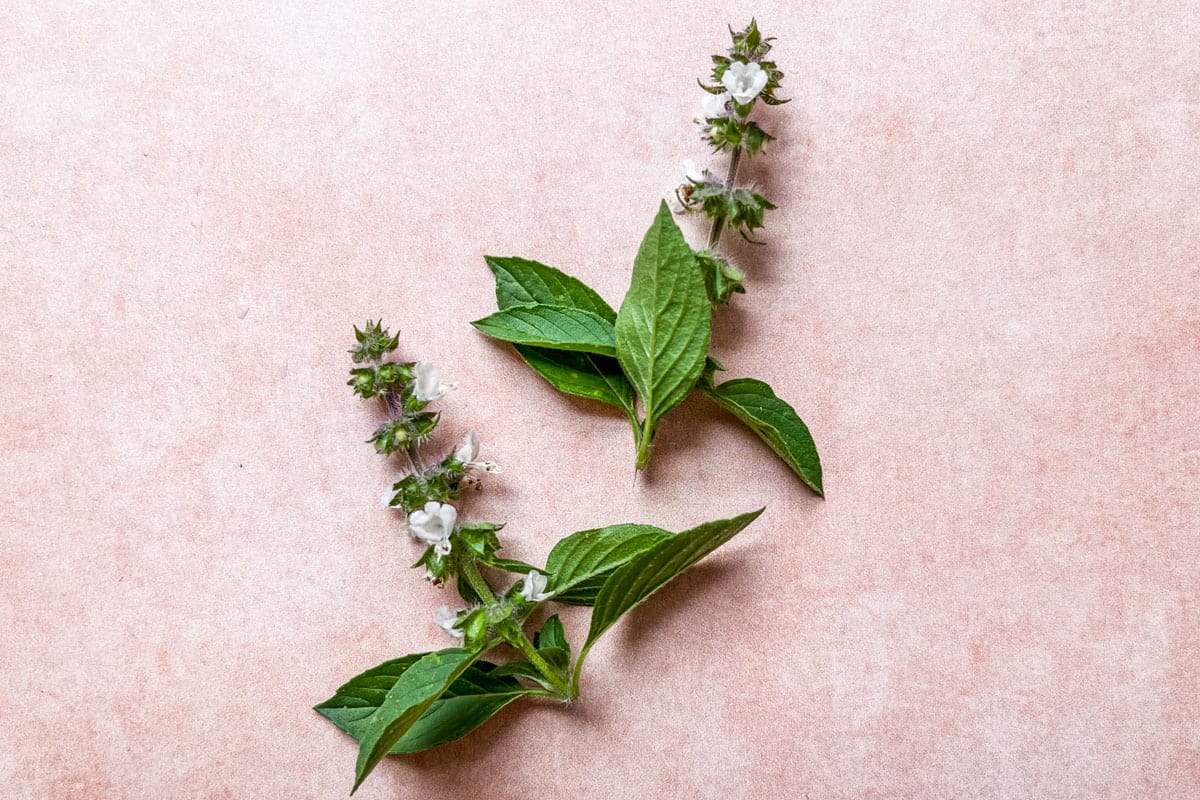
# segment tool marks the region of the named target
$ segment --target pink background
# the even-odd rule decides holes
[[[6,3],[0,13],[0,228],[3,395],[0,611],[0,794],[15,798],[338,798],[351,787],[355,744],[308,708],[357,671],[406,652],[446,645],[429,614],[447,599],[406,569],[416,551],[377,497],[396,473],[364,443],[378,416],[344,387],[351,325],[380,315],[402,331],[404,355],[435,361],[459,388],[445,404],[444,444],[474,425],[505,472],[463,507],[469,518],[507,520],[508,555],[540,561],[560,535],[601,524],[638,520],[676,529],[766,504],[759,523],[614,630],[592,655],[577,705],[515,705],[464,742],[380,767],[360,797],[1186,798],[1200,796],[1200,449],[1196,411],[1200,393],[1200,23],[1195,3],[710,3],[271,3],[214,11],[208,4]],[[760,116],[780,140],[744,173],[777,202],[760,249],[735,245],[750,291],[718,318],[715,352],[731,373],[767,379],[809,422],[824,459],[828,501],[812,497],[758,441],[697,398],[665,423],[651,474],[634,482],[627,422],[599,406],[562,397],[466,323],[495,307],[483,253],[524,255],[563,267],[619,303],[638,242],[683,158],[705,159],[692,119],[708,58],[753,11],[773,36],[791,104]],[[567,632],[580,642],[587,617],[571,612]],[[685,233],[698,243],[702,221],[683,219]]]

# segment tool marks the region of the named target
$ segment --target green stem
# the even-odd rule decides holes
[[[714,218],[710,232],[707,247],[710,251],[717,246],[722,234],[726,218],[723,213]],[[728,173],[725,184],[727,189],[732,189],[738,168],[742,151],[740,146],[733,149],[729,165]]]
[[[425,467],[420,456],[418,445],[415,442],[406,448],[406,453],[415,471],[423,475],[425,471]]]
[[[467,581],[470,586],[486,605],[492,605],[496,603],[496,598],[490,586],[480,573],[473,558],[469,558],[460,562],[459,575]]]
[[[635,470],[643,470],[647,466],[650,455],[650,451],[654,430],[649,418],[647,417],[645,428],[640,431],[637,442],[638,446],[635,465]]]
[[[510,641],[548,681],[554,688],[560,698],[566,700],[573,700],[578,696],[577,692],[573,692],[564,674],[557,670],[539,654],[522,631],[519,636],[514,636]]]
[[[570,690],[573,697],[579,697],[579,686],[582,664],[590,649],[590,643],[582,649],[577,656],[571,678],[571,686]]]

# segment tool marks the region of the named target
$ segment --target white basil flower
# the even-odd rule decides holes
[[[450,552],[449,538],[454,529],[457,519],[457,510],[452,505],[431,501],[425,504],[423,509],[413,510],[408,517],[407,524],[409,533],[420,541],[435,545],[440,556]]]
[[[522,596],[529,602],[540,602],[549,598],[554,593],[545,591],[547,584],[547,577],[536,570],[531,570],[524,580],[521,592]]]
[[[703,168],[699,168],[690,160],[684,160],[681,165],[681,173],[685,181],[697,185],[716,182],[716,178],[707,167]]]
[[[743,63],[735,61],[730,63],[722,77],[722,83],[737,104],[744,105],[755,99],[763,89],[768,81],[768,74],[755,62]]]
[[[477,470],[492,473],[497,473],[501,471],[499,465],[491,461],[476,461],[479,450],[479,441],[475,430],[470,430],[453,455],[454,459],[462,463],[467,470]]]
[[[705,92],[702,102],[703,114],[705,119],[723,117],[728,116],[730,112],[728,108],[728,103],[730,96],[728,92],[717,94],[713,94]]]
[[[479,440],[476,433],[473,429],[468,431],[462,444],[456,450],[454,456],[456,460],[465,464],[473,461],[478,454],[479,446]]]
[[[454,627],[458,617],[458,613],[447,606],[442,606],[433,613],[434,623],[450,636],[461,639],[465,636],[464,632]]]
[[[453,385],[442,384],[440,370],[434,365],[424,362],[419,362],[413,365],[412,371],[414,382],[413,392],[415,397],[422,402],[429,402],[437,400],[443,397],[453,389]]]

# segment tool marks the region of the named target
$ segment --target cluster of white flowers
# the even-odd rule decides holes
[[[745,105],[755,100],[765,87],[769,78],[768,73],[756,62],[745,63],[732,61],[722,75],[721,82],[726,91],[716,94],[705,92],[702,102],[702,116],[696,120],[707,138],[711,126],[709,121],[730,116],[733,112],[733,104]],[[691,160],[685,160],[681,166],[685,183],[674,192],[668,202],[674,213],[684,213],[692,209],[687,200],[692,187],[718,183],[719,179],[706,168],[697,168]]]
[[[730,100],[739,105],[745,105],[753,101],[765,87],[769,77],[767,72],[756,62],[743,63],[735,61],[729,64],[721,79],[726,91],[718,94],[705,92],[702,102],[703,117],[699,121],[703,123],[710,119],[728,117],[732,113]]]

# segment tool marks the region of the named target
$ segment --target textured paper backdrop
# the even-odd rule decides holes
[[[355,672],[392,656],[445,644],[429,615],[445,599],[407,570],[415,551],[377,497],[393,474],[364,442],[376,418],[344,386],[351,323],[380,316],[403,330],[403,353],[437,362],[460,388],[446,404],[445,442],[473,425],[506,471],[464,513],[506,521],[510,556],[540,560],[561,534],[605,523],[639,520],[675,529],[766,504],[766,515],[728,548],[663,592],[595,650],[576,706],[514,706],[466,741],[378,769],[361,798],[1183,798],[1200,796],[1199,281],[1200,12],[1195,3],[710,3],[649,4],[371,3],[6,3],[0,10],[0,228],[3,394],[0,613],[0,793],[11,798],[338,798],[351,787],[355,745],[308,708]],[[736,247],[750,293],[719,316],[715,352],[731,373],[767,379],[808,421],[822,452],[829,500],[817,500],[756,440],[697,398],[669,417],[650,476],[633,481],[628,426],[619,415],[559,395],[466,323],[494,308],[484,253],[532,256],[578,275],[618,303],[639,241],[684,157],[706,157],[693,125],[706,60],[753,11],[772,36],[793,102],[762,117],[780,140],[744,172],[777,202],[761,248]]]

